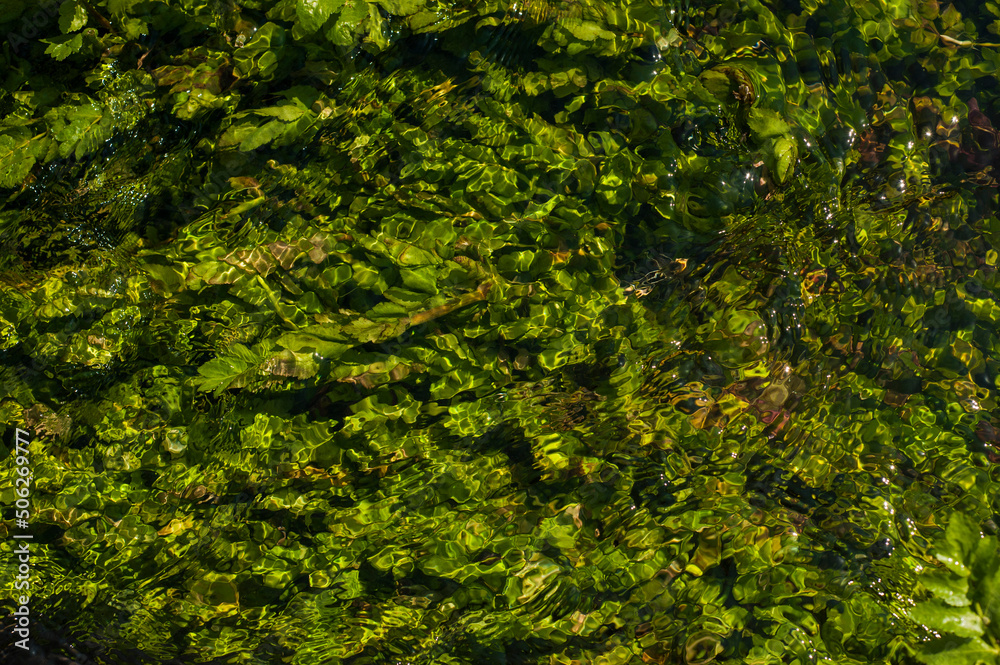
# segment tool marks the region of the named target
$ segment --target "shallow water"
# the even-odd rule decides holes
[[[91,662],[322,663],[748,663],[995,662],[1000,651],[996,590],[998,310],[996,184],[995,10],[927,3],[624,5],[577,2],[427,9],[417,3],[247,3],[157,11],[93,3],[93,11],[138,32],[133,39],[105,30],[58,63],[39,41],[5,63],[27,73],[8,84],[0,156],[4,177],[0,309],[6,502],[15,507],[18,468],[30,468],[30,527],[7,523],[9,560],[20,535],[31,533],[31,642],[37,653]],[[52,39],[84,18],[73,18],[51,23]],[[29,455],[15,449],[15,427],[27,432]],[[0,573],[12,589],[18,573],[12,563]],[[11,639],[4,656],[23,656]]]

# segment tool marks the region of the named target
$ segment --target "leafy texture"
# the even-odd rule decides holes
[[[998,532],[1000,251],[996,169],[999,164],[996,4],[914,2],[469,2],[409,0],[69,0],[59,3],[0,2],[3,35],[0,130],[0,411],[8,447],[15,427],[31,431],[32,637],[52,661],[286,663],[588,663],[995,663],[1000,642]],[[0,471],[0,497],[11,506],[18,476],[11,455]],[[14,589],[16,567],[2,567],[0,581]]]

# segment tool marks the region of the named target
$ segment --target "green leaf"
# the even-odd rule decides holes
[[[350,340],[350,337],[344,333],[342,325],[332,324],[320,324],[309,326],[301,330],[299,333],[316,337],[322,340],[338,342],[346,342]],[[344,317],[343,324],[349,323],[350,319]]]
[[[436,11],[431,11],[423,10],[411,15],[408,20],[410,28],[416,33],[421,32],[427,32],[431,28],[442,21],[442,14]]]
[[[125,37],[130,40],[136,40],[145,35],[149,34],[149,27],[146,22],[138,18],[130,18],[123,21],[124,33]]]
[[[225,98],[217,96],[209,90],[202,88],[197,88],[189,92],[185,92],[177,95],[177,103],[173,106],[173,111],[179,118],[186,119],[191,119],[212,109],[219,108],[225,103]]]
[[[321,29],[324,23],[337,11],[344,5],[344,0],[296,0],[296,15],[302,28],[308,33],[313,33]]]
[[[77,52],[82,48],[83,40],[83,35],[80,33],[72,35],[64,35],[48,39],[39,40],[44,43],[48,43],[45,53],[50,55],[55,59],[60,61],[64,60],[69,56]]]
[[[259,354],[239,343],[235,343],[226,350],[225,354],[207,362],[200,367],[198,371],[202,377],[194,380],[201,391],[213,390],[215,395],[220,395],[228,388],[232,387],[236,388],[245,385],[250,374],[256,372],[262,359]]]
[[[748,125],[758,140],[788,134],[791,129],[788,123],[774,111],[770,109],[760,108],[754,108],[750,113],[748,120]]]
[[[937,599],[933,599],[919,603],[909,611],[909,615],[913,620],[934,631],[950,633],[960,637],[974,637],[983,635],[983,625],[981,617],[971,610],[949,606]]]
[[[259,362],[260,357],[250,349],[244,345],[239,343],[235,343],[226,350],[227,354],[231,355],[239,361],[251,364]]]
[[[183,271],[172,265],[166,265],[148,264],[143,267],[151,278],[150,282],[154,290],[164,295],[169,296],[181,289],[186,281],[186,276]]]
[[[0,187],[16,187],[27,177],[35,163],[35,158],[25,148],[30,141],[26,139],[20,140],[8,135],[0,135]]]
[[[290,350],[286,349],[263,363],[263,369],[273,375],[298,379],[310,378],[318,372],[319,366],[312,350],[305,353],[296,353]]]
[[[112,14],[116,16],[122,16],[131,11],[132,7],[144,0],[108,0],[107,7]]]
[[[242,77],[256,76],[263,80],[270,80],[277,69],[284,51],[286,36],[285,30],[274,23],[268,22],[261,26],[256,32],[253,37],[244,47],[237,50],[234,56],[235,68],[235,73]]]
[[[968,606],[971,602],[967,596],[969,589],[968,578],[954,576],[937,573],[928,573],[920,576],[920,582],[938,598],[950,605],[958,607]]]
[[[268,107],[254,110],[255,114],[267,117],[273,117],[288,122],[295,120],[309,112],[305,109],[292,104],[287,104],[275,107]]]
[[[962,19],[961,13],[957,9],[954,3],[950,3],[948,8],[943,11],[940,16],[942,23],[942,32],[946,32],[955,26],[961,23]]]
[[[282,134],[287,125],[279,120],[273,120],[256,129],[245,138],[240,145],[239,150],[245,152],[255,150],[265,144],[273,140]]]
[[[198,371],[203,377],[199,382],[199,389],[203,391],[214,391],[214,394],[219,395],[233,383],[242,374],[247,371],[250,366],[241,361],[231,358],[216,358],[202,365]]]
[[[979,526],[972,518],[963,513],[956,512],[950,517],[944,541],[939,544],[939,549],[935,554],[936,558],[952,571],[962,576],[968,576],[970,572],[969,567],[972,553],[981,538]]]
[[[699,76],[701,82],[715,97],[721,101],[731,102],[733,99],[731,92],[731,83],[729,78],[724,72],[712,70],[707,70]],[[754,109],[755,112],[760,109]]]
[[[996,537],[991,536],[980,540],[973,554],[971,576],[973,582],[968,595],[971,601],[979,606],[983,614],[989,621],[989,632],[995,639],[1000,637],[1000,550]]]
[[[362,343],[382,341],[396,337],[404,332],[410,323],[405,319],[393,319],[386,321],[373,321],[363,318],[358,318],[342,328],[346,334]]]
[[[770,148],[771,152],[769,165],[774,175],[775,181],[779,184],[785,184],[791,180],[797,161],[797,142],[790,137],[781,136],[772,140]]]
[[[939,16],[940,10],[939,2],[936,0],[926,1],[917,3],[918,11],[919,16],[932,21]]]
[[[408,16],[416,13],[427,3],[423,0],[376,0],[378,4],[390,13],[396,16]]]
[[[259,127],[251,122],[234,123],[229,126],[219,139],[219,146],[225,147],[240,144],[257,131]]]
[[[929,646],[922,648],[915,653],[918,660],[929,665],[979,665],[983,663],[995,664],[1000,654],[1000,650],[988,644],[978,637],[960,640],[937,640]]]
[[[59,155],[67,158],[70,154],[79,153],[82,148],[86,153],[85,139],[92,134],[98,135],[87,143],[96,145],[101,138],[106,138],[102,129],[110,129],[101,125],[104,118],[103,108],[91,99],[77,106],[66,106],[55,109],[46,114],[46,119],[50,121],[54,137],[59,143]]]
[[[85,8],[76,0],[66,0],[60,7],[59,28],[64,33],[76,32],[81,29],[86,25],[88,16]]]
[[[564,27],[578,39],[586,41],[593,41],[596,39],[614,39],[615,35],[594,22],[588,21],[576,21],[572,20]]]
[[[327,31],[327,37],[335,44],[341,46],[354,46],[361,31],[366,23],[364,19],[368,17],[369,11],[369,6],[366,0],[346,0],[336,24]]]
[[[435,296],[438,292],[437,283],[437,276],[439,270],[437,266],[428,266],[423,268],[412,269],[404,268],[400,270],[400,276],[403,284],[412,289]]]
[[[295,353],[316,353],[328,360],[338,358],[347,350],[351,348],[350,344],[329,341],[316,336],[299,332],[285,334],[278,339],[277,344]]]

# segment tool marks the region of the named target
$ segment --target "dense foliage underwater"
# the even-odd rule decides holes
[[[37,658],[93,663],[595,664],[1000,663],[1000,477],[998,216],[1000,8],[994,3],[887,0],[565,1],[323,0],[2,0],[0,60],[0,405],[4,534],[0,581],[14,589],[16,534],[31,531],[31,645]],[[18,468],[30,468],[30,527],[14,525]],[[15,450],[15,428],[31,433],[27,456]],[[26,662],[19,646],[4,641],[6,662]]]

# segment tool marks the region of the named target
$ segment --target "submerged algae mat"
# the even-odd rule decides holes
[[[1000,659],[997,376],[1000,372],[997,186],[997,6],[927,2],[526,3],[335,0],[74,0],[42,6],[13,0],[0,7],[5,78],[0,93],[0,235],[0,355],[2,359],[4,586],[18,583],[14,535],[30,534],[30,643],[41,662],[360,663],[997,663]],[[18,498],[30,504],[27,529],[12,518]],[[7,630],[3,658],[25,657]],[[28,431],[28,454],[15,449],[15,427]]]

